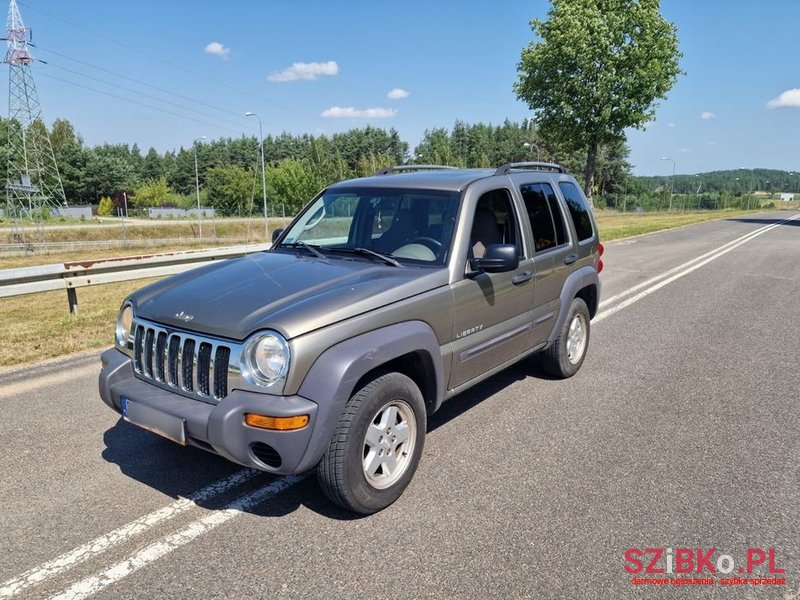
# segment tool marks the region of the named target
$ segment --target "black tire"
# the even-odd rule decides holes
[[[576,374],[584,361],[589,344],[590,334],[590,314],[585,302],[580,298],[574,298],[571,304],[566,319],[556,340],[546,349],[541,354],[541,365],[547,373],[558,378],[568,378]],[[570,328],[577,318],[584,330],[585,339],[581,347],[579,356],[574,352],[574,345],[571,345]]]
[[[371,514],[386,508],[398,499],[410,482],[418,466],[423,449],[426,430],[426,411],[423,397],[417,385],[405,375],[394,372],[379,375],[355,392],[346,404],[330,443],[317,468],[318,481],[325,495],[337,505],[360,514]],[[371,474],[365,473],[367,463],[373,465],[375,461],[388,460],[393,453],[398,468],[393,475],[384,462]],[[381,446],[370,447],[367,437],[368,430],[372,425],[371,436],[379,430],[381,443],[390,445],[388,451]],[[392,434],[401,435],[405,423],[406,442],[392,441]],[[388,422],[395,408],[394,424]],[[379,448],[384,458],[375,458]]]

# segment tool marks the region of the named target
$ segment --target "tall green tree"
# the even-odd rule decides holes
[[[678,63],[682,55],[678,47],[677,28],[660,15],[660,0],[553,0],[547,19],[531,21],[534,39],[522,52],[514,91],[535,113],[535,120],[543,133],[568,148],[583,149],[586,154],[584,185],[586,195],[591,199],[599,146],[623,141],[625,128],[641,128],[655,116],[656,101],[664,98],[682,72]]]
[[[210,204],[223,216],[230,216],[247,214],[253,198],[254,180],[253,173],[239,166],[233,165],[212,167],[205,172],[206,187]]]

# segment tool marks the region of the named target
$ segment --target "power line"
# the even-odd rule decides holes
[[[39,73],[39,75],[80,88],[124,101],[167,114],[186,120],[227,131],[235,131],[240,135],[243,131],[237,131],[229,127],[204,121],[179,113],[168,110],[160,107],[137,101],[132,99],[95,88],[77,83],[76,82],[45,73]]]
[[[48,61],[48,65],[75,75],[89,79],[107,85],[112,86],[116,89],[132,92],[140,96],[179,108],[185,112],[188,111],[201,116],[225,122],[244,129],[243,125],[232,120],[223,118],[218,116],[187,107],[185,105],[174,102],[148,94],[139,90],[123,86],[117,84],[82,72],[67,68]]]
[[[229,115],[240,116],[244,122],[245,117],[226,109],[192,97],[168,90],[146,82],[114,71],[107,68],[84,61],[64,54],[37,44],[37,49],[86,66],[93,69],[104,72],[114,76],[155,90],[190,102],[210,108]],[[53,64],[50,61],[46,64]]]
[[[109,36],[102,33],[91,30],[79,24],[75,23],[31,5],[24,2],[17,2],[28,8],[53,19],[60,21],[72,27],[80,29],[122,47],[167,65],[173,68],[217,84],[239,93],[244,94],[270,105],[289,111],[294,110],[289,107],[261,97],[247,90],[235,87],[225,82],[208,77],[206,75],[183,66],[164,59],[157,55],[148,53],[136,47],[122,42],[115,38]]]

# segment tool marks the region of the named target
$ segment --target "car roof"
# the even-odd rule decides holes
[[[495,174],[495,169],[442,169],[432,170],[404,172],[379,175],[347,180],[331,185],[328,189],[333,190],[342,187],[357,187],[409,188],[460,191],[466,186],[480,179],[490,177]]]

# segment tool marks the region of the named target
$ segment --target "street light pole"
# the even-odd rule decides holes
[[[672,209],[672,202],[673,198],[674,188],[675,169],[676,167],[675,162],[672,158],[666,157],[662,157],[661,161],[662,160],[672,161],[673,166],[672,175],[670,187],[670,191],[669,210],[671,213]]]
[[[255,112],[248,111],[244,116],[254,117],[258,120],[259,128],[260,154],[262,174],[262,184],[263,206],[265,218],[265,242],[269,242],[267,201],[266,188],[265,159],[264,155],[263,132],[261,118]]]
[[[202,136],[193,140],[194,160],[195,165],[196,187],[197,211],[199,230],[199,236],[202,240],[202,222],[200,204],[199,179],[199,175],[197,155],[197,141],[208,139],[206,136]]]

